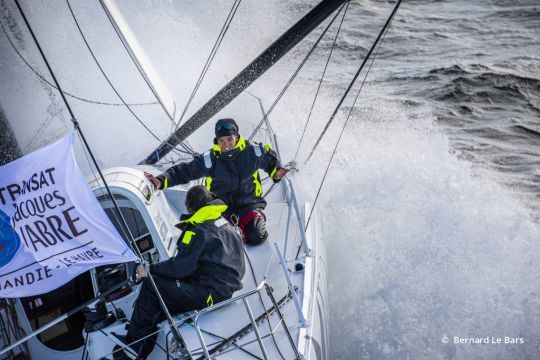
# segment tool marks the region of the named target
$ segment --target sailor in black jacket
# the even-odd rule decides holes
[[[235,225],[239,225],[246,243],[257,245],[263,242],[268,236],[266,229],[265,218],[262,212],[266,205],[259,173],[259,168],[267,172],[274,182],[279,182],[288,170],[282,167],[275,153],[269,145],[251,144],[238,134],[238,126],[233,119],[221,119],[216,123],[214,144],[213,148],[202,155],[196,156],[191,162],[178,164],[170,168],[162,174],[156,177],[146,174],[156,187],[163,189],[180,184],[184,184],[196,179],[205,178],[206,187],[229,206],[226,216]]]
[[[242,288],[242,280],[245,270],[243,246],[241,237],[221,215],[228,208],[221,200],[213,198],[211,193],[203,186],[194,186],[187,192],[186,205],[191,214],[182,216],[179,226],[183,231],[178,241],[178,250],[176,256],[167,260],[150,266],[150,271],[167,308],[173,313],[202,309],[229,298],[238,290]],[[125,340],[130,343],[153,332],[157,323],[165,319],[156,294],[149,281],[145,278],[135,305],[127,336]],[[131,348],[143,358],[150,354],[154,342],[140,342]],[[146,272],[142,266],[137,269],[138,277],[146,277]]]

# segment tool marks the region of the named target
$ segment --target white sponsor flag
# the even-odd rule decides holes
[[[136,260],[137,258],[126,244],[110,221],[87,184],[76,163],[73,151],[74,133],[40,150],[0,167],[0,297],[21,297],[37,295],[51,291],[66,283],[78,275],[97,266]]]

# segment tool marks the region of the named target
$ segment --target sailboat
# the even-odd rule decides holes
[[[244,248],[248,270],[243,280],[243,288],[230,299],[190,313],[174,314],[173,323],[165,321],[158,326],[156,346],[149,359],[181,358],[268,359],[328,359],[328,331],[327,286],[324,242],[321,235],[321,222],[309,202],[299,197],[294,176],[273,187],[268,179],[261,181],[267,202],[266,214],[270,238],[262,245]],[[324,0],[271,45],[183,124],[177,124],[177,130],[138,165],[108,168],[89,178],[89,185],[114,225],[127,237],[123,240],[134,242],[145,261],[150,263],[162,261],[174,256],[179,231],[175,226],[180,215],[186,212],[184,201],[187,190],[197,182],[160,191],[153,188],[143,173],[160,174],[169,164],[164,159],[165,154],[184,144],[187,138],[246,88],[345,2]],[[0,311],[2,356],[42,359],[71,359],[75,358],[112,359],[117,335],[126,334],[126,326],[140,287],[128,281],[133,273],[134,262],[94,269],[50,293],[29,298],[4,300]],[[102,0],[102,4],[130,54],[158,101],[173,121],[177,118],[175,105],[162,89],[158,76],[153,70],[113,0]],[[252,140],[268,143],[279,153],[278,137],[273,131],[265,113]],[[72,313],[82,302],[85,306],[84,311]]]
[[[244,247],[247,271],[242,281],[243,289],[234,294],[232,298],[197,311],[171,315],[155,331],[156,345],[149,359],[325,359],[329,358],[326,255],[320,220],[312,203],[302,196],[302,186],[293,175],[275,185],[266,179],[261,180],[264,194],[268,204],[265,210],[270,238],[261,245]],[[262,118],[248,140],[269,144],[280,157],[279,134],[274,133],[268,116],[326,32],[343,10],[342,23],[348,7],[348,0],[323,0],[269,46],[191,116],[182,123],[185,110],[179,115],[175,104],[129,27],[114,0],[99,0],[103,10],[144,81],[174,127],[174,131],[137,165],[117,166],[102,170],[89,145],[63,91],[18,0],[17,7],[54,81],[48,84],[58,90],[82,141],[92,174],[88,177],[88,184],[118,232],[135,248],[144,262],[149,263],[164,261],[175,255],[176,243],[180,233],[176,226],[180,215],[186,212],[184,202],[187,190],[197,182],[160,191],[155,189],[143,173],[160,174],[171,164],[168,154],[174,153],[177,161],[188,161],[194,152],[188,141],[201,126],[212,119],[289,51],[329,17],[333,17],[269,110],[265,111],[261,101]],[[0,309],[0,357],[47,359],[113,359],[115,345],[126,346],[118,340],[126,331],[140,287],[132,281],[136,263],[124,263],[99,267],[46,294],[19,299],[2,299]],[[330,124],[393,18],[400,4],[399,0],[334,111],[325,129]],[[111,82],[107,80],[124,106],[139,120]],[[137,357],[126,348],[129,357]]]

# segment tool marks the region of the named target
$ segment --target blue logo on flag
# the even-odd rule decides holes
[[[20,238],[16,231],[12,228],[10,224],[10,217],[1,210],[0,211],[0,268],[8,264],[13,258],[15,254],[19,248],[21,244]]]

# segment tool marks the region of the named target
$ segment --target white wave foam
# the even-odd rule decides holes
[[[329,251],[329,286],[332,359],[436,359],[525,358],[538,351],[540,330],[539,241],[539,230],[530,220],[526,209],[505,190],[487,178],[475,175],[469,165],[450,153],[447,138],[436,130],[429,120],[413,120],[391,103],[372,104],[349,128],[335,160],[318,206],[325,223],[324,231]],[[524,344],[489,344],[483,345],[453,344],[453,337],[523,337]],[[307,172],[317,187],[322,160],[315,160]],[[331,151],[329,143],[319,158],[328,159]],[[443,335],[450,338],[448,345],[441,342]]]

